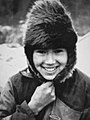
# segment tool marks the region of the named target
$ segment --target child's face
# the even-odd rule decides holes
[[[49,50],[45,50],[39,49],[34,51],[33,56],[33,60],[35,67],[40,74],[46,79],[49,80],[53,80],[56,76],[56,75],[62,71],[65,67],[67,63],[68,57],[66,49],[60,48],[56,49],[53,50],[51,49]]]

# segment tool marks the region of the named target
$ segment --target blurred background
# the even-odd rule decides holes
[[[25,68],[27,65],[26,60],[23,49],[22,34],[22,30],[24,27],[24,21],[26,18],[26,14],[29,10],[29,9],[35,0],[0,0],[0,83],[2,87],[6,82],[10,76],[14,74],[20,70]],[[73,20],[73,23],[78,34],[78,40],[79,38],[77,45],[77,62],[76,67],[78,67],[84,72],[88,75],[90,76],[90,36],[90,0],[61,0],[61,1],[65,6],[66,8],[70,13]]]

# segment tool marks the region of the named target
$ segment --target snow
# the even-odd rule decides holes
[[[0,86],[4,86],[6,82],[9,78],[9,77],[13,75],[19,71],[25,68],[26,66],[27,68],[26,57],[25,56],[23,47],[19,46],[20,45],[16,45],[12,48],[13,47],[9,47],[11,46],[7,44],[3,44],[1,45],[0,46]]]
[[[79,41],[77,45],[77,62],[76,66],[90,77],[90,32],[84,36],[80,38],[79,37]]]

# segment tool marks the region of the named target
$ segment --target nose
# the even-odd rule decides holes
[[[55,58],[53,53],[52,52],[48,52],[46,58],[45,63],[50,65],[55,64]]]

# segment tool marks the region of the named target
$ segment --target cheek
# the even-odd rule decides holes
[[[33,54],[33,62],[35,66],[37,65],[39,61],[37,56],[34,56]]]
[[[40,56],[34,55],[33,56],[33,62],[36,67],[39,66],[42,62],[42,58]]]
[[[68,58],[67,56],[63,58],[63,63],[66,64],[67,64]]]
[[[58,62],[60,62],[62,64],[67,64],[68,58],[68,56],[66,55],[62,56],[58,56],[57,58]]]

